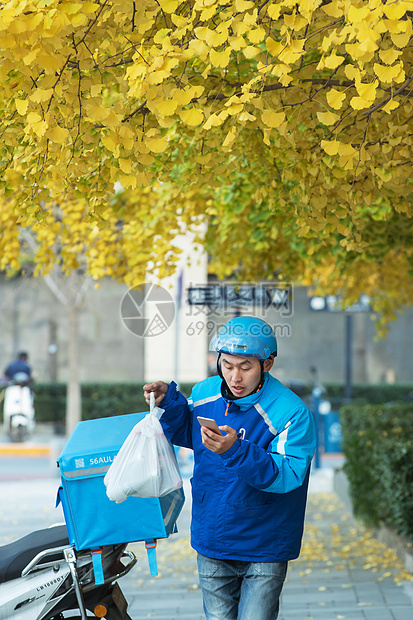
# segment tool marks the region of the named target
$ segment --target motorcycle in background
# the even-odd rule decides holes
[[[33,393],[30,387],[30,376],[23,372],[18,372],[12,380],[3,381],[4,392],[3,419],[4,430],[12,442],[21,442],[28,438],[33,432],[35,425],[35,413],[33,401]]]

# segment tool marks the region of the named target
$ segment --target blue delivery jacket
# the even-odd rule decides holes
[[[192,491],[191,545],[197,551],[210,558],[231,559],[260,562],[279,562],[295,559],[299,555],[303,530],[310,464],[315,448],[315,429],[312,414],[302,400],[267,372],[262,387],[257,393],[235,400],[227,400],[222,393],[222,378],[211,377],[195,385],[188,401],[178,390],[173,381],[160,405],[165,411],[161,419],[166,436],[176,445],[191,448],[194,452],[194,469],[191,481]],[[203,447],[198,416],[214,418],[219,426],[228,425],[238,431],[239,437],[233,446],[220,456]]]

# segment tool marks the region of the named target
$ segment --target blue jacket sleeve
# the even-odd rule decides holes
[[[234,468],[241,479],[252,486],[264,491],[278,493],[287,493],[302,485],[314,454],[316,437],[314,423],[312,415],[307,407],[296,410],[282,432],[277,435],[271,443],[267,451],[260,447],[245,440],[238,439],[229,450],[222,454],[226,467]]]
[[[192,422],[191,407],[186,398],[177,390],[177,386],[175,382],[171,382],[167,392],[163,400],[159,405],[164,411],[160,420],[162,427],[167,438],[175,445],[190,448],[192,449]]]

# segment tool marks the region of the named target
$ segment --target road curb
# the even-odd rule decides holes
[[[0,444],[0,456],[36,457],[50,457],[51,453],[50,445],[36,445],[30,446],[22,445]]]

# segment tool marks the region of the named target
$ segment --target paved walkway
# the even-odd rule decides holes
[[[287,581],[283,590],[279,620],[413,620],[413,581],[406,581],[413,577],[406,573],[392,550],[375,540],[371,531],[356,524],[347,509],[332,490],[332,469],[323,469],[314,473],[311,480],[306,530],[300,559],[290,563]],[[178,537],[159,542],[158,560],[161,576],[155,579],[148,575],[144,556],[138,545],[134,548],[142,559],[140,568],[125,579],[124,589],[130,604],[130,613],[133,620],[141,620],[152,617],[161,620],[200,620],[204,618],[197,578],[195,553],[190,549],[186,528],[188,520],[187,512]]]
[[[282,595],[280,620],[413,620],[413,577],[406,573],[392,551],[374,539],[371,532],[356,524],[349,512],[332,491],[332,468],[324,467],[311,475],[306,531],[300,559],[290,563],[287,581]],[[138,556],[138,565],[120,583],[129,603],[129,612],[133,620],[156,618],[160,620],[203,620],[202,601],[197,579],[195,553],[190,549],[188,538],[190,500],[186,478],[187,502],[179,521],[179,533],[159,542],[158,551],[159,577],[150,578],[143,542],[130,545]],[[0,544],[4,544],[29,532],[62,520],[61,509],[53,507],[59,480],[52,476],[48,479],[0,482]]]

